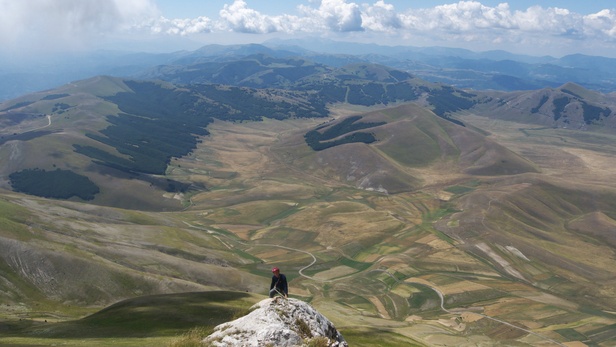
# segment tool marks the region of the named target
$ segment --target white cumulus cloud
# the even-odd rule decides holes
[[[257,11],[249,8],[244,0],[236,0],[230,5],[224,5],[223,9],[220,12],[220,19],[225,22],[231,30],[247,33],[269,33],[279,31],[283,29],[279,24],[279,20],[275,17],[264,15]]]
[[[385,0],[378,0],[372,3],[361,3],[350,0],[312,0],[298,7],[299,15],[286,14],[273,16],[262,13],[251,8],[247,0],[235,0],[230,4],[225,5],[217,18],[194,22],[194,26],[201,25],[188,32],[233,31],[231,32],[265,34],[277,32],[291,34],[300,32],[318,34],[331,34],[349,32],[389,35],[390,40],[396,37],[419,37],[444,41],[458,41],[495,43],[536,43],[548,44],[554,40],[591,40],[607,42],[613,45],[616,38],[616,12],[612,10],[604,10],[598,13],[585,16],[562,8],[533,6],[521,11],[513,11],[507,2],[494,6],[483,5],[480,1],[460,1],[424,9],[398,9]],[[176,32],[186,33],[191,23],[189,23]]]
[[[385,3],[383,0],[379,0],[374,5],[365,4],[363,5],[362,22],[363,27],[367,30],[378,32],[391,32],[400,29],[402,26],[402,22],[401,18],[395,9],[393,5]]]
[[[613,39],[616,39],[616,10],[605,9],[595,14],[591,14],[584,17],[583,20],[584,26],[583,24],[584,29],[588,35],[593,35],[598,34],[607,36]]]
[[[207,17],[201,16],[196,18],[178,19],[168,19],[161,17],[149,26],[153,33],[163,33],[173,35],[179,35],[184,36],[192,34],[205,33],[211,32],[212,30],[213,21]]]
[[[307,0],[297,8],[296,13],[271,15],[250,7],[251,0],[229,0],[216,14],[208,16],[197,13],[192,18],[164,18],[153,0],[0,0],[0,43],[9,48],[14,47],[38,46],[47,47],[56,45],[65,47],[76,46],[110,37],[138,35],[160,36],[221,35],[232,33],[238,35],[283,33],[288,34],[305,33],[333,37],[351,32],[355,38],[368,37],[389,42],[408,38],[441,44],[465,42],[473,43],[477,46],[499,43],[505,47],[509,44],[574,46],[593,41],[595,46],[610,47],[616,53],[616,9],[606,9],[593,14],[583,15],[564,8],[533,6],[523,10],[512,10],[507,2],[494,6],[488,6],[477,0],[455,2],[423,9],[397,8],[386,0]]]
[[[137,26],[144,21],[156,15],[157,11],[156,6],[149,0],[29,0],[25,1],[7,0],[0,0],[0,42],[7,47],[29,47],[34,49],[38,46],[46,48],[73,46],[78,46],[101,37],[111,32],[126,30]]]
[[[302,5],[300,7],[301,11],[315,23],[319,23],[322,28],[333,31],[338,32],[359,31],[363,31],[362,22],[362,13],[359,5],[355,3],[348,3],[344,0],[322,0],[318,8]]]

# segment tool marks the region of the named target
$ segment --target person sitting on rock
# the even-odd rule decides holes
[[[269,297],[272,298],[277,294],[284,296],[286,299],[288,296],[288,286],[286,276],[283,274],[281,274],[279,268],[275,267],[272,270],[273,275],[272,277],[269,294]]]

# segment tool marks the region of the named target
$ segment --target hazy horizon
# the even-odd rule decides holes
[[[525,1],[509,2],[489,1],[403,1],[399,0],[360,2],[341,0],[294,0],[276,4],[245,0],[224,1],[164,0],[110,0],[102,2],[91,0],[34,0],[26,2],[0,0],[0,7],[4,9],[0,15],[0,42],[4,47],[4,60],[35,60],[50,55],[61,55],[66,52],[84,52],[103,49],[152,52],[170,52],[184,49],[191,50],[209,44],[229,44],[262,43],[268,40],[313,37],[342,41],[423,47],[436,46],[464,48],[474,51],[504,50],[514,53],[538,56],[549,55],[556,57],[576,53],[616,57],[616,9],[611,1],[595,1],[591,3],[568,1]]]

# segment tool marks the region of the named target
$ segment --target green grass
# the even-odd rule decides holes
[[[566,329],[560,329],[554,330],[562,336],[568,341],[587,341],[588,337],[581,333],[573,329],[568,328]]]
[[[346,341],[348,342],[349,346],[358,347],[371,347],[375,346],[384,347],[416,347],[425,346],[416,341],[404,336],[392,332],[370,328],[363,328],[341,328],[340,331]]]
[[[424,221],[427,222],[432,222],[440,219],[445,216],[458,212],[460,212],[461,211],[457,209],[451,204],[445,203],[447,204],[443,204],[442,208],[441,208],[434,210],[430,210],[426,213],[423,216]]]
[[[379,148],[389,157],[400,164],[411,167],[419,167],[427,165],[444,154],[448,155],[451,153],[443,152],[440,144],[445,143],[452,143],[448,135],[438,123],[435,117],[426,116],[416,118],[411,122],[402,122],[398,123],[397,130],[389,130],[395,134],[395,140],[391,140],[378,145]],[[452,144],[449,149],[453,154],[456,150]]]
[[[419,284],[413,284],[408,286],[417,289],[418,291],[413,293],[408,299],[408,304],[412,311],[421,311],[437,309],[440,310],[440,299],[438,295],[430,288],[426,286]]]
[[[26,241],[30,239],[32,235],[31,233],[23,223],[17,222],[13,220],[9,217],[0,216],[0,235],[4,236],[8,236],[12,238],[16,238],[23,241]]]
[[[123,210],[124,217],[127,222],[140,225],[160,225],[160,220],[156,218],[149,214],[138,211],[130,210]]]
[[[29,347],[54,346],[95,347],[107,347],[111,346],[118,347],[140,347],[163,346],[173,346],[172,343],[177,339],[170,337],[136,338],[82,338],[76,339],[54,338],[28,337],[0,337],[0,346]],[[174,347],[191,347],[188,345],[178,345]]]
[[[170,342],[169,347],[202,347],[202,341],[204,338],[212,333],[212,329],[199,327],[201,328],[194,328],[174,339]]]
[[[336,291],[335,296],[337,297],[336,301],[341,304],[353,307],[360,310],[365,314],[368,312],[372,314],[377,315],[374,305],[367,299],[363,296],[357,295],[353,293],[346,291],[342,291],[338,290],[340,291]]]
[[[426,322],[412,322],[397,332],[430,338],[430,320],[448,317],[439,307],[439,298],[432,289],[417,284],[399,283],[383,272],[369,271],[371,264],[361,260],[373,259],[375,268],[386,269],[401,281],[411,276],[433,275],[429,279],[438,286],[456,283],[461,271],[470,272],[464,276],[495,288],[487,291],[475,290],[446,296],[447,308],[499,306],[498,299],[510,290],[521,290],[514,281],[495,282],[500,279],[487,261],[456,264],[446,256],[455,249],[440,249],[415,240],[431,233],[454,245],[459,244],[445,233],[435,229],[434,222],[457,211],[458,195],[448,203],[437,201],[427,193],[383,194],[309,181],[297,183],[294,176],[284,177],[299,187],[296,198],[285,195],[279,200],[265,198],[269,192],[253,186],[243,172],[235,176],[241,189],[226,194],[237,194],[242,199],[227,198],[224,192],[216,192],[211,202],[207,196],[184,212],[158,213],[90,208],[63,215],[73,204],[63,203],[63,210],[42,207],[26,209],[11,202],[13,198],[0,199],[0,236],[17,239],[20,234],[44,238],[48,235],[79,237],[79,243],[49,244],[54,250],[63,246],[65,253],[91,258],[93,249],[103,250],[120,242],[138,246],[150,252],[158,250],[180,262],[214,258],[226,261],[234,268],[266,278],[270,276],[271,258],[265,264],[256,256],[272,246],[257,246],[255,242],[279,244],[313,252],[319,260],[304,273],[311,275],[342,265],[356,269],[357,273],[325,283],[297,277],[297,270],[313,260],[307,255],[290,251],[275,258],[291,281],[291,293],[300,288],[315,302],[338,302],[348,310],[350,320],[343,321],[351,328],[341,330],[352,346],[412,346],[414,342],[384,328],[406,324],[381,319],[369,298],[388,295],[381,300],[394,319],[403,319],[410,314],[419,314]],[[42,319],[57,320],[53,315],[57,308],[41,302],[44,294],[26,291],[33,286],[19,278],[6,263],[0,263],[0,272],[22,296],[16,298],[42,313],[28,314],[28,321],[0,322],[0,344],[106,346],[110,345],[159,346],[178,340],[177,346],[189,346],[201,338],[220,316],[220,321],[230,320],[244,309],[225,299],[199,300],[194,297],[163,298],[148,297],[139,304],[134,300],[113,306],[85,319],[58,323],[42,323]],[[550,230],[542,229],[536,233],[553,232],[577,209],[585,213],[592,207],[615,219],[616,213],[610,198],[601,194],[549,186],[529,178],[536,189],[519,190],[491,206],[485,220],[498,238],[499,244],[506,245],[509,237],[520,237],[519,243],[536,241],[521,226],[527,221],[554,219]],[[392,217],[409,218],[403,225],[375,230],[374,234],[361,235],[349,243],[338,243],[326,251],[321,243],[326,234],[317,239],[313,228],[287,222],[299,209],[291,201],[302,207],[299,213],[311,213],[312,220],[336,222],[348,218],[371,220],[373,215],[387,223]],[[554,324],[560,328],[574,328],[586,333],[588,329],[606,327],[593,333],[599,341],[610,341],[613,315],[599,310],[581,309],[594,317],[606,318],[605,323],[585,323],[585,316],[575,317],[569,313],[564,318],[557,307],[542,307],[520,317]],[[592,283],[582,280],[573,285],[558,276],[544,277],[553,271],[533,256],[533,262],[524,264],[525,268],[537,266],[541,273],[534,282],[550,293],[580,304],[595,298],[595,292],[583,291]],[[217,221],[239,224],[249,223],[255,240],[245,243],[227,230],[208,225]],[[143,284],[128,276],[117,276],[110,282],[122,287],[120,293],[146,292]],[[479,179],[469,180],[465,176],[448,183],[448,190],[455,194],[463,194],[482,184]],[[134,256],[126,266],[141,266],[142,260],[149,261],[143,267],[151,275],[164,281],[163,275],[157,275],[160,268],[150,264],[150,258]],[[502,309],[507,319],[522,320],[506,310],[525,312],[526,306],[503,300]],[[509,184],[514,182],[486,178],[486,186],[472,194],[491,198],[491,185]],[[481,224],[470,224],[475,214],[461,214],[459,224],[470,233]],[[191,229],[180,221],[185,220],[201,229],[216,230],[216,236]],[[370,317],[371,328],[351,325],[365,317]],[[183,280],[195,281],[195,277],[182,275],[174,268],[167,271]],[[478,330],[469,330],[455,336],[472,339]],[[503,218],[493,212],[514,205]],[[541,212],[536,219],[518,208]],[[476,206],[465,210],[480,213],[488,206]],[[562,243],[567,246],[573,237],[562,233]],[[107,260],[119,263],[125,260],[113,257],[106,251]],[[447,270],[458,278],[440,278]],[[233,246],[229,251],[214,236]],[[590,293],[584,302],[576,293]],[[573,197],[585,199],[583,203],[572,201]],[[423,153],[399,154],[420,157]],[[424,219],[420,225],[415,224],[421,215]],[[92,296],[100,295],[93,286]],[[477,280],[483,274],[495,275]],[[544,324],[547,333],[552,324]],[[224,197],[220,204],[216,200],[218,196]],[[103,227],[85,224],[89,221]],[[542,204],[556,212],[550,213]],[[0,286],[0,291],[11,292]]]
[[[453,307],[461,307],[468,306],[477,305],[477,303],[487,303],[491,301],[495,301],[497,299],[507,297],[505,293],[495,290],[490,289],[486,290],[480,290],[447,295],[447,305]]]
[[[233,251],[233,253],[237,254],[239,257],[250,261],[255,262],[253,263],[261,262],[261,259],[250,254],[240,249],[236,248]],[[259,273],[255,273],[258,274],[262,274],[260,271]]]
[[[267,224],[273,221],[284,218],[296,212],[297,208],[282,201],[274,201],[261,200],[257,201],[240,204],[225,208],[223,208],[207,217],[219,223],[260,224],[258,225]]]
[[[225,322],[235,319],[248,313],[250,307],[262,298],[258,296],[240,292],[214,291],[212,292],[198,292],[147,296],[121,301],[82,319],[52,323],[25,321],[1,324],[5,329],[0,340],[0,345],[7,343],[32,345],[41,344],[46,345],[51,341],[58,345],[68,345],[80,341],[75,345],[88,346],[119,345],[120,340],[128,346],[139,346],[164,345],[194,329],[205,331]]]
[[[469,192],[475,190],[474,188],[465,186],[457,185],[455,186],[451,186],[444,189],[445,191],[458,195],[464,194]]]
[[[278,220],[282,220],[298,212],[299,210],[296,206],[287,209],[284,209],[279,213],[275,215],[268,217],[267,217],[260,223],[265,224],[269,224],[273,222]]]
[[[27,302],[31,301],[37,303],[37,309],[43,311],[50,308],[53,309],[53,303],[50,307],[50,302],[45,298],[44,294],[31,285],[28,281],[22,278],[5,260],[0,257],[0,272],[2,279],[0,282],[0,292],[6,295],[7,293],[10,299],[5,299],[0,302],[1,306],[7,305],[8,307],[11,301],[15,303]],[[8,314],[9,310],[2,312],[4,308],[0,309],[0,319],[4,318],[5,313]],[[2,323],[0,320],[0,332],[2,332]]]
[[[600,328],[590,331],[586,332],[586,336],[588,336],[593,342],[598,343],[602,343],[608,341],[616,341],[616,324],[611,324],[613,325],[604,326]]]
[[[79,81],[77,89],[82,92],[86,92],[91,93],[98,96],[102,96],[113,95],[119,92],[128,90],[128,88],[121,79],[117,78],[109,77],[93,77],[95,78]],[[97,83],[93,83],[94,80]]]
[[[7,236],[21,240],[29,240],[33,235],[26,225],[26,221],[31,218],[31,214],[28,210],[5,199],[0,199],[0,236]]]
[[[397,295],[392,293],[390,297],[391,297],[392,301],[395,305],[397,309],[393,312],[396,312],[395,319],[402,321],[406,319],[408,316],[412,314],[410,307],[407,300],[405,296]]]
[[[372,263],[361,262],[357,261],[344,257],[343,256],[340,260],[340,264],[350,267],[359,271],[363,271],[367,269],[371,266],[372,266]]]

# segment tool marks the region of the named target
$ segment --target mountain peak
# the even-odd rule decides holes
[[[253,306],[250,313],[233,321],[222,324],[216,327],[213,333],[203,340],[213,346],[264,346],[268,345],[281,346],[305,346],[312,341],[317,340],[324,343],[319,345],[334,347],[348,347],[347,343],[331,322],[311,306],[300,300],[288,298],[277,297],[273,299],[265,299]]]

